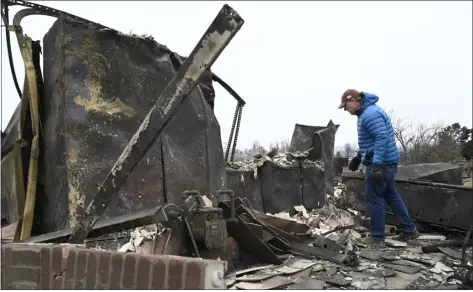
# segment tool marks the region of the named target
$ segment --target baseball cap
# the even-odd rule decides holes
[[[341,109],[345,107],[345,105],[349,99],[358,97],[360,96],[360,92],[354,89],[347,89],[343,94],[341,98],[341,103],[338,108],[339,109]]]

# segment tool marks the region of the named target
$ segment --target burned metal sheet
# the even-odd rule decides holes
[[[307,209],[315,209],[320,208],[325,205],[326,199],[327,197],[325,191],[326,172],[313,162],[307,161],[301,162],[300,170],[302,186],[302,205]]]
[[[75,225],[81,217],[84,207],[88,204],[109,171],[167,84],[180,67],[179,57],[164,46],[150,39],[131,36],[104,30],[97,30],[59,18],[44,38],[44,65],[45,97],[42,108],[44,140],[47,145],[43,156],[45,179],[44,186],[45,200],[40,201],[41,222],[42,232],[49,232]],[[195,189],[204,194],[212,194],[225,185],[225,174],[219,126],[212,109],[213,99],[213,90],[209,79],[204,76],[205,88],[197,87],[168,126],[159,140],[151,147],[133,172],[126,180],[102,218],[108,218],[137,211],[168,202],[179,202],[183,190]]]
[[[316,157],[322,161],[324,165],[325,177],[325,193],[333,197],[334,191],[334,175],[333,160],[334,156],[335,136],[338,129],[339,125],[336,125],[330,120],[326,128],[321,130],[317,131],[313,137],[313,144],[311,147],[313,150],[309,152],[309,159],[316,161]]]
[[[324,163],[325,179],[325,193],[333,196],[334,187],[333,183],[334,177],[334,168],[333,164],[334,152],[335,135],[338,129],[339,125],[335,125],[331,119],[326,127],[315,126],[311,126],[296,124],[292,138],[290,147],[291,151],[305,151],[309,149],[313,149],[309,153],[309,159],[313,161],[320,160]]]
[[[426,180],[439,183],[451,184],[458,185],[462,185],[462,167],[454,164],[446,163],[425,163],[423,164],[418,164],[408,165],[404,166],[400,165],[397,173],[396,178],[402,180],[408,180],[413,179]]]
[[[261,184],[263,199],[263,204],[265,207],[265,212],[274,213],[285,211],[294,206],[302,205],[302,194],[300,177],[301,179],[300,169],[296,167],[284,168],[272,162],[265,162],[261,168]]]
[[[473,193],[470,187],[418,181],[408,181],[396,179],[396,187],[405,203],[411,217],[415,220],[448,227],[463,229],[468,229],[473,223]],[[345,173],[342,177],[347,189],[346,195],[346,201],[350,208],[361,211],[366,212],[366,206],[364,192],[364,177],[357,174],[351,174]],[[387,211],[392,213],[390,207],[386,204]]]
[[[273,213],[291,209],[293,206],[302,205],[308,209],[319,208],[325,204],[326,197],[324,192],[325,184],[325,173],[318,162],[306,161],[295,162],[293,167],[285,167],[269,161],[265,162],[262,167],[257,169],[257,177],[255,178],[253,170],[249,171],[238,170],[227,167],[226,171],[228,179],[228,188],[234,190],[235,196],[248,199],[255,210],[262,212],[266,212]]]
[[[318,131],[327,128],[323,126],[307,126],[309,125],[296,124],[291,140],[290,147],[290,151],[294,152],[297,151],[304,151],[310,148],[312,144],[313,139],[313,135]]]
[[[235,222],[227,222],[227,228],[228,232],[241,246],[245,250],[252,254],[260,260],[266,263],[275,264],[281,264],[282,262],[272,250],[255,234],[253,232],[239,216],[235,215],[238,220]]]
[[[263,198],[261,190],[261,183],[259,178],[254,178],[254,171],[243,171],[226,168],[227,180],[227,184],[228,188],[234,191],[235,197],[246,198],[249,200],[251,204],[254,209],[261,212],[266,212],[263,204]]]

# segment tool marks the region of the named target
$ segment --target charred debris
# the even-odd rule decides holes
[[[26,68],[23,91],[14,77],[21,101],[2,138],[2,252],[12,245],[65,244],[86,245],[87,249],[150,255],[160,257],[176,256],[208,259],[225,263],[225,269],[212,272],[212,284],[194,287],[240,289],[459,289],[473,286],[473,209],[472,188],[461,186],[461,170],[450,164],[413,165],[400,168],[397,184],[411,214],[423,236],[411,242],[397,242],[389,238],[398,232],[397,222],[388,208],[387,249],[370,251],[357,240],[368,235],[369,224],[364,206],[362,173],[350,174],[343,171],[349,159],[334,157],[334,142],[338,126],[331,121],[325,126],[318,127],[296,124],[289,153],[263,153],[247,161],[233,161],[245,101],[226,83],[211,70],[212,65],[243,24],[243,19],[230,6],[224,6],[189,56],[184,58],[148,37],[130,36],[70,14],[37,4],[16,0],[2,2],[2,16],[7,32],[7,43],[12,72],[16,77],[11,56],[9,29],[15,32]],[[235,97],[237,104],[227,150],[223,152],[218,122],[213,111],[215,95],[212,82],[217,82]],[[59,18],[43,39],[43,48],[25,34],[20,24],[22,18],[33,14],[43,14]],[[30,7],[17,13],[10,26],[8,8],[11,4]],[[14,280],[5,277],[1,287],[13,287]],[[40,53],[43,49],[44,68],[39,67]]]

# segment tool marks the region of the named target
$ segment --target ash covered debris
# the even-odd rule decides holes
[[[313,165],[323,171],[323,165],[324,165],[322,161],[312,161],[308,159],[309,152],[308,150],[303,152],[297,151],[295,152],[277,153],[273,155],[266,155],[260,154],[256,155],[251,159],[244,159],[240,161],[231,162],[227,164],[227,169],[245,172],[252,171],[254,179],[258,179],[258,168],[262,167],[265,162],[269,162],[272,163],[278,167],[285,168],[289,168],[298,167],[302,164]]]
[[[291,234],[299,238],[298,247],[305,245],[307,250],[314,248],[323,249],[326,255],[335,250],[340,256],[351,252],[356,255],[357,263],[337,262],[337,254],[332,253],[332,258],[327,259],[315,253],[309,254],[299,253],[300,249],[291,249],[294,245],[289,244],[289,251],[281,254],[275,249],[278,257],[282,259],[282,263],[264,266],[260,269],[256,268],[239,270],[225,276],[230,289],[389,289],[453,289],[472,288],[471,273],[473,269],[473,258],[472,249],[466,248],[465,257],[461,256],[464,233],[432,227],[430,231],[437,233],[423,234],[417,239],[405,243],[392,240],[392,235],[399,231],[396,226],[387,226],[386,231],[387,238],[392,244],[384,249],[370,250],[356,240],[365,237],[369,234],[369,220],[359,211],[342,207],[347,190],[341,179],[337,177],[333,196],[328,196],[326,205],[321,208],[308,211],[304,206],[295,206],[288,211],[271,214],[257,215],[262,221],[283,228]],[[308,267],[297,264],[306,258]],[[473,246],[473,239],[467,242],[467,246]],[[247,207],[248,212],[253,212]]]

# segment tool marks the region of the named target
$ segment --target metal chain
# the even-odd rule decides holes
[[[233,143],[231,158],[231,160],[229,161],[233,162],[236,149],[237,142],[238,138],[241,121],[243,106],[242,104],[238,104],[239,106],[239,111],[238,120],[236,124],[235,137]]]
[[[239,111],[240,107],[240,104],[238,103],[235,110],[234,116],[230,133],[228,143],[227,141],[227,146],[225,154],[225,161],[228,162],[228,158],[230,153],[230,151],[232,144],[233,137],[236,125],[238,118]]]

